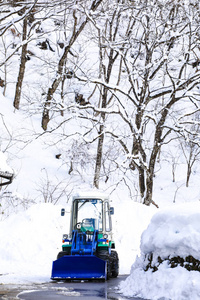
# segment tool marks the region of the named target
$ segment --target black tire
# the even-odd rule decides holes
[[[107,280],[111,278],[112,276],[112,263],[111,256],[110,256],[108,251],[99,251],[96,256],[103,260],[107,262]]]
[[[62,251],[58,253],[57,258],[58,259],[64,256],[68,255],[70,254],[66,251]]]
[[[119,261],[118,254],[115,250],[111,250],[111,273],[113,278],[116,278],[119,274]]]
[[[112,265],[111,263],[110,256],[107,260],[107,280],[109,280],[112,276],[112,267],[111,269]]]

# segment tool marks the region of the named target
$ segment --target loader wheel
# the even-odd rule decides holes
[[[119,262],[118,253],[116,251],[112,250],[111,251],[111,260],[112,264],[111,267],[112,277],[115,278],[118,276],[119,272]]]
[[[111,265],[112,267],[111,263],[110,256],[107,260],[107,280],[109,280],[112,276],[112,272]]]
[[[58,259],[64,256],[68,255],[70,254],[66,251],[62,251],[58,253],[57,258]]]
[[[106,261],[107,261],[107,280],[111,278],[112,276],[112,262],[111,257],[108,252],[109,251],[101,251],[97,254],[97,258],[98,257],[103,260]]]

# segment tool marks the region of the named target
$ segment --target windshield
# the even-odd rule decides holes
[[[73,208],[74,213],[73,220],[73,228],[77,230],[77,224],[79,224],[79,228],[83,231],[88,231],[86,230],[92,231],[97,230],[102,231],[102,225],[103,227],[102,220],[102,216],[103,204],[102,200],[98,199],[78,199],[74,201],[74,210]]]

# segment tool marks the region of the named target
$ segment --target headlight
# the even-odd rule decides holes
[[[63,234],[63,240],[68,239],[68,234]]]
[[[76,225],[77,229],[81,229],[81,223],[79,223]]]
[[[108,234],[104,234],[103,237],[105,239],[109,238],[108,237]]]

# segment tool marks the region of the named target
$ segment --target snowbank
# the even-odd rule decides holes
[[[120,293],[122,293],[128,297],[135,296],[140,297],[145,299],[158,300],[200,300],[200,273],[194,271],[190,272],[183,268],[179,267],[171,269],[165,264],[162,265],[157,272],[148,271],[146,272],[142,269],[140,265],[136,266],[137,262],[132,269],[131,274],[126,280],[120,284]]]
[[[147,228],[153,215],[157,212],[157,208],[153,206],[148,207],[142,204],[131,201],[126,200],[122,198],[123,200],[116,203],[113,200],[112,206],[114,206],[115,212],[113,219],[114,239],[116,243],[116,249],[119,255],[120,261],[120,274],[130,274],[131,267],[136,258],[140,253],[140,245],[141,235],[143,231]]]
[[[154,215],[149,226],[147,230],[143,233],[141,243],[141,250],[143,254],[154,253],[154,258],[160,256],[163,260],[169,256],[177,256],[186,257],[187,255],[191,255],[200,260],[200,228],[199,224],[200,220],[200,202],[194,202],[196,203],[184,204],[175,206],[161,211]]]
[[[200,228],[199,224],[200,216],[200,202],[194,202],[194,203],[179,205],[161,211],[154,215],[149,226],[142,235],[141,240],[141,256],[137,258],[131,269],[131,273],[127,280],[121,283],[120,288],[120,292],[127,296],[136,296],[154,300],[163,298],[177,300],[200,299],[200,273],[197,271],[190,271],[178,264],[176,268],[171,268],[169,262],[170,258],[178,256],[185,258],[190,255],[199,260],[200,258]],[[157,271],[154,272],[150,267],[147,272],[144,271],[147,267],[149,263],[149,258],[152,253],[153,255],[151,263],[151,267],[155,267]],[[160,263],[158,263],[158,257],[160,257]]]
[[[61,249],[61,245],[63,230],[66,232],[67,220],[60,217],[60,211],[61,207],[50,204],[39,204],[31,206],[31,208],[24,212],[12,215],[0,223],[0,241],[1,239],[0,248],[0,283],[14,283],[41,282],[50,281],[52,260],[56,259],[57,254]]]

